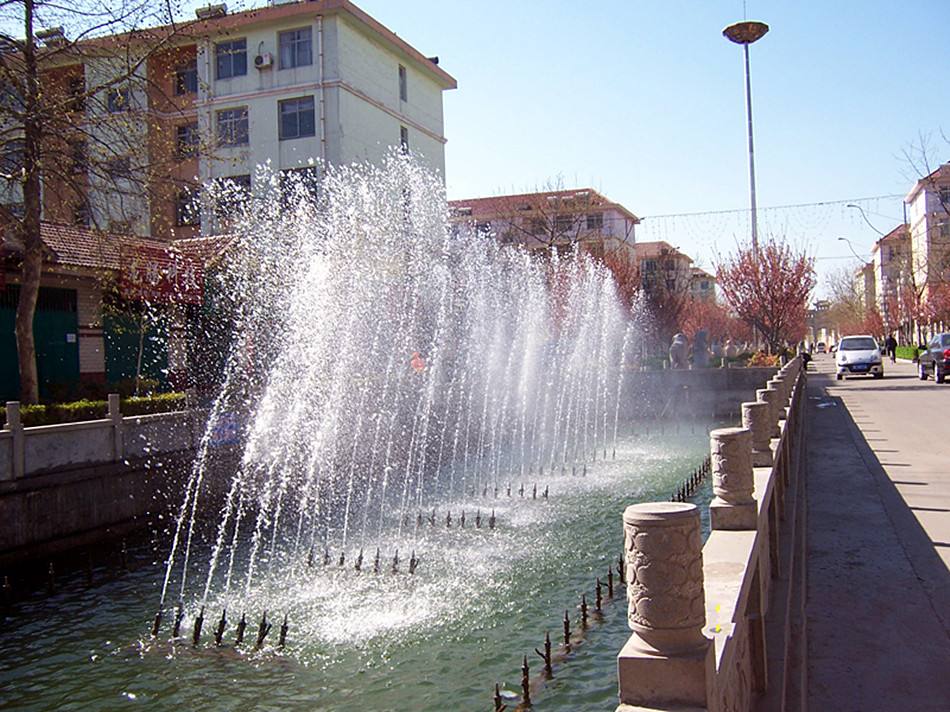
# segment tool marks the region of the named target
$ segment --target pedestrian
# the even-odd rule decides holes
[[[887,338],[885,342],[886,351],[891,360],[892,363],[896,363],[896,352],[897,342],[892,333]]]

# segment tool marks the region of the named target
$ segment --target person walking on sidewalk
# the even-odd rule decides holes
[[[897,342],[892,333],[887,338],[885,342],[886,351],[891,360],[892,363],[896,363],[896,352]]]

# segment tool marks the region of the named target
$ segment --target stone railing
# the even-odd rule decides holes
[[[710,440],[714,496],[709,505],[712,530],[704,545],[701,538],[699,509],[693,504],[677,502],[647,503],[629,506],[623,514],[629,626],[634,631],[617,658],[621,704],[617,711],[680,709],[739,712],[751,710],[770,684],[766,629],[788,636],[788,625],[766,626],[766,616],[784,618],[789,611],[768,611],[773,579],[788,577],[788,562],[780,561],[779,533],[785,516],[786,492],[799,481],[800,455],[805,377],[798,358],[783,367],[764,389],[757,390],[757,401],[742,403],[742,427],[712,430]],[[787,641],[769,641],[772,649],[787,650]]]
[[[107,418],[94,420],[30,427],[23,427],[20,416],[20,405],[16,400],[6,404],[6,422],[0,432],[0,482],[71,468],[120,462],[125,460],[190,450],[196,447],[203,429],[205,413],[191,409],[173,412],[131,416],[121,415],[119,394],[109,394]]]

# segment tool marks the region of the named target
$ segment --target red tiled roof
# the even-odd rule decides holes
[[[590,201],[586,204],[591,207],[616,209],[638,223],[639,218],[619,203],[614,203],[596,191],[588,188],[573,189],[483,197],[449,201],[450,207],[456,210],[463,208],[471,208],[471,218],[478,220],[484,220],[515,215],[520,211],[527,213],[537,209],[542,202],[551,198],[563,200],[579,197],[587,197]]]
[[[122,265],[122,252],[133,251],[137,248],[165,250],[169,249],[200,260],[206,264],[211,262],[225,250],[233,237],[229,235],[220,235],[167,242],[134,236],[107,232],[76,226],[44,221],[41,225],[41,236],[47,251],[47,260],[53,264],[97,270],[118,271]],[[21,246],[8,239],[3,241],[5,249],[18,252]]]
[[[917,181],[904,201],[908,203],[913,201],[919,192],[927,186],[933,187],[937,184],[947,185],[946,181],[950,181],[950,162],[943,164],[926,176]]]
[[[639,258],[660,256],[664,254],[664,250],[666,250],[666,255],[673,256],[680,256],[692,262],[692,258],[671,245],[664,241],[653,241],[649,242],[638,242],[634,244],[634,248]]]

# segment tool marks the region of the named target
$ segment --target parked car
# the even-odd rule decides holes
[[[816,348],[816,352],[820,354],[826,353],[826,344],[823,342],[818,342]]]
[[[950,333],[942,333],[934,336],[927,344],[926,351],[922,351],[918,357],[918,363],[919,379],[926,380],[932,373],[935,383],[944,383],[946,377],[950,372]]]
[[[876,378],[883,378],[884,373],[880,347],[872,336],[864,335],[857,336],[847,336],[840,339],[837,344],[836,362],[836,379],[840,380],[847,375],[870,375]]]

